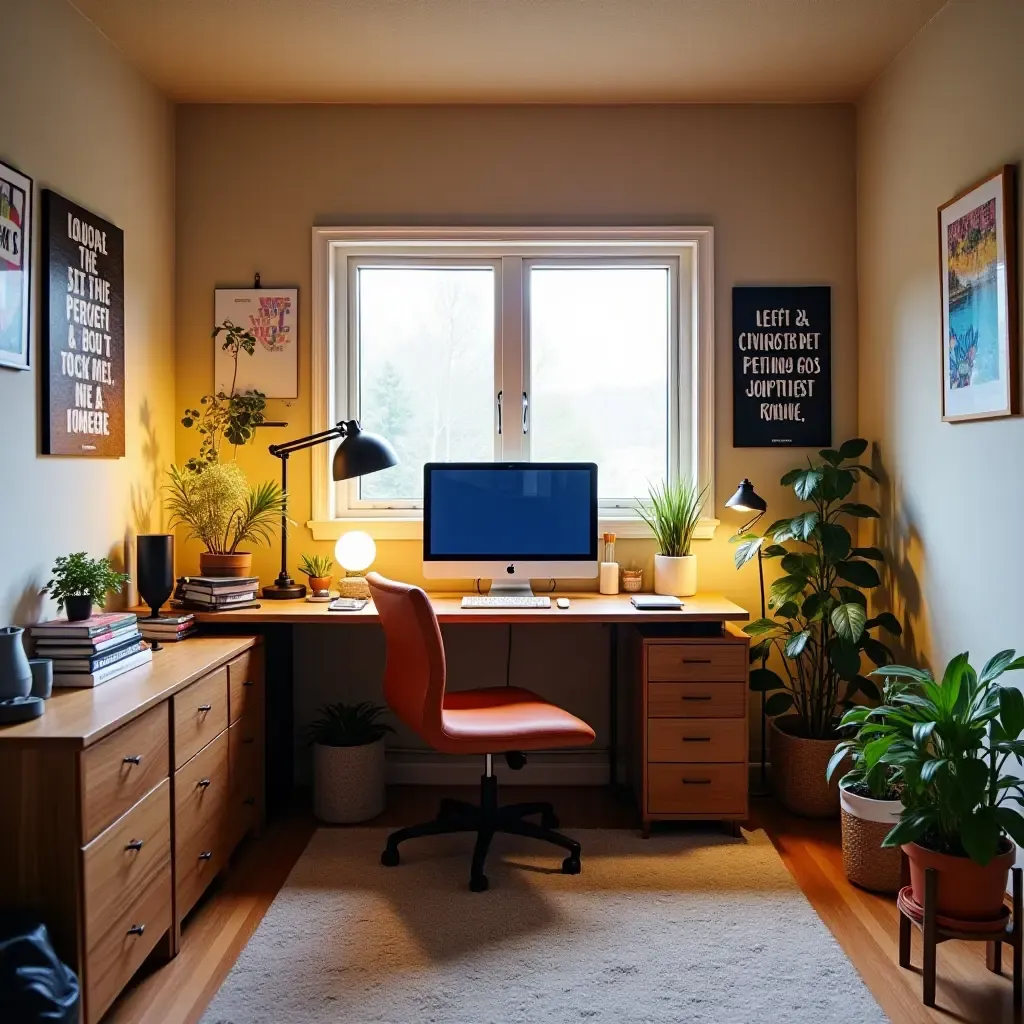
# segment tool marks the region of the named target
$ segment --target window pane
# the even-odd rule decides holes
[[[373,501],[422,499],[422,465],[428,461],[480,461],[493,459],[494,322],[495,276],[493,268],[418,267],[361,267],[358,272],[359,409],[362,426],[383,436],[393,444],[401,462],[394,467],[359,479],[360,499]]]
[[[530,271],[531,459],[538,461],[593,461],[599,465],[599,498],[626,502],[647,493],[648,483],[663,479],[668,469],[669,392],[670,274],[668,268],[651,266],[614,267],[532,268]]]

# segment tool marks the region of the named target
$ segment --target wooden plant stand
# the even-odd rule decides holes
[[[991,972],[1002,974],[1002,944],[1008,944],[1013,950],[1013,1002],[1015,1014],[1019,1014],[1024,1003],[1024,888],[1022,884],[1022,869],[1015,867],[1012,871],[1012,906],[1007,917],[993,923],[991,927],[967,930],[940,924],[936,906],[938,876],[934,869],[925,869],[925,905],[920,909],[908,899],[908,888],[900,892],[897,903],[900,914],[899,937],[899,965],[904,968],[911,968],[911,925],[916,925],[923,934],[923,1003],[929,1007],[935,1007],[937,945],[947,940],[983,941],[987,943],[986,965]]]

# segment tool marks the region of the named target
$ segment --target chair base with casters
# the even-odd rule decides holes
[[[485,862],[494,834],[501,833],[537,839],[561,847],[568,852],[560,869],[567,874],[579,874],[581,870],[580,843],[557,831],[559,824],[552,805],[546,802],[531,802],[499,806],[497,779],[493,772],[492,754],[485,757],[485,773],[481,776],[480,803],[476,804],[444,798],[434,820],[398,830],[390,835],[381,857],[383,866],[394,867],[400,863],[399,844],[419,837],[475,832],[476,838],[471,861],[469,888],[476,893],[488,889],[488,879],[484,872]],[[521,768],[526,758],[517,752],[505,755],[510,767]],[[540,825],[527,819],[540,816]]]

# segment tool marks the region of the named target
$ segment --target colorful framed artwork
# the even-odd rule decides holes
[[[1013,167],[1005,166],[938,209],[942,319],[942,419],[947,422],[984,419],[1013,415],[1019,411],[1019,337],[1016,262],[1016,217]]]
[[[220,325],[226,321],[243,327],[258,340],[252,357],[241,354],[237,367],[237,379],[234,379],[235,363],[215,342],[215,392],[231,393],[232,383],[237,393],[256,389],[269,398],[298,398],[298,384],[297,289],[261,287],[242,289],[216,289],[215,294],[215,324]]]
[[[22,370],[28,369],[30,362],[30,345],[29,324],[33,186],[31,179],[5,164],[0,163],[0,366]]]

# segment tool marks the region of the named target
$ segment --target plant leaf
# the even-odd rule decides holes
[[[736,569],[740,569],[756,555],[759,548],[763,545],[765,538],[761,537],[756,537],[739,543],[734,553],[734,563]]]
[[[859,649],[850,642],[839,637],[833,637],[828,644],[827,652],[830,662],[840,677],[846,680],[854,680],[860,672],[860,656]]]
[[[1014,687],[999,687],[999,720],[1008,737],[1017,738],[1024,729],[1024,695]]]
[[[819,470],[813,469],[801,470],[799,474],[793,481],[794,492],[799,500],[806,501],[811,498],[823,478],[823,473]]]
[[[853,438],[843,443],[840,447],[839,452],[844,460],[848,460],[858,458],[868,448],[868,440],[861,438]]]
[[[818,527],[818,535],[821,541],[823,553],[827,559],[834,563],[842,561],[851,553],[851,535],[841,524],[823,522]]]
[[[885,558],[884,554],[878,547],[856,547],[851,549],[850,555],[861,558],[868,559],[875,561],[884,562]]]
[[[809,630],[803,630],[793,634],[785,644],[784,651],[787,658],[797,658],[802,654],[810,638],[811,634]]]
[[[774,693],[767,699],[765,709],[766,714],[773,717],[787,712],[793,705],[793,699],[791,694],[786,690]]]
[[[881,581],[875,568],[868,561],[848,560],[837,564],[836,569],[840,577],[862,588],[873,588],[879,586]]]
[[[771,618],[760,618],[753,621],[743,628],[744,632],[751,636],[757,636],[774,631],[779,628],[779,624]]]
[[[845,503],[839,506],[838,511],[857,518],[879,518],[879,513],[871,507],[862,503]]]
[[[856,643],[860,640],[866,618],[866,613],[862,605],[855,603],[844,603],[835,607],[832,611],[830,617],[833,626],[837,634],[844,639]]]
[[[807,541],[813,532],[819,521],[819,516],[817,512],[813,511],[809,511],[794,517],[791,521],[791,527],[794,537]]]
[[[984,685],[998,678],[1014,660],[1015,650],[1005,650],[998,653],[988,660],[982,670],[978,680],[979,684]]]
[[[752,692],[769,692],[784,688],[784,683],[780,676],[772,670],[762,667],[750,671],[749,678],[749,687]]]
[[[897,637],[902,635],[902,626],[896,617],[891,612],[886,611],[880,613],[867,621],[865,627],[869,629],[876,626],[880,626],[892,635]]]

